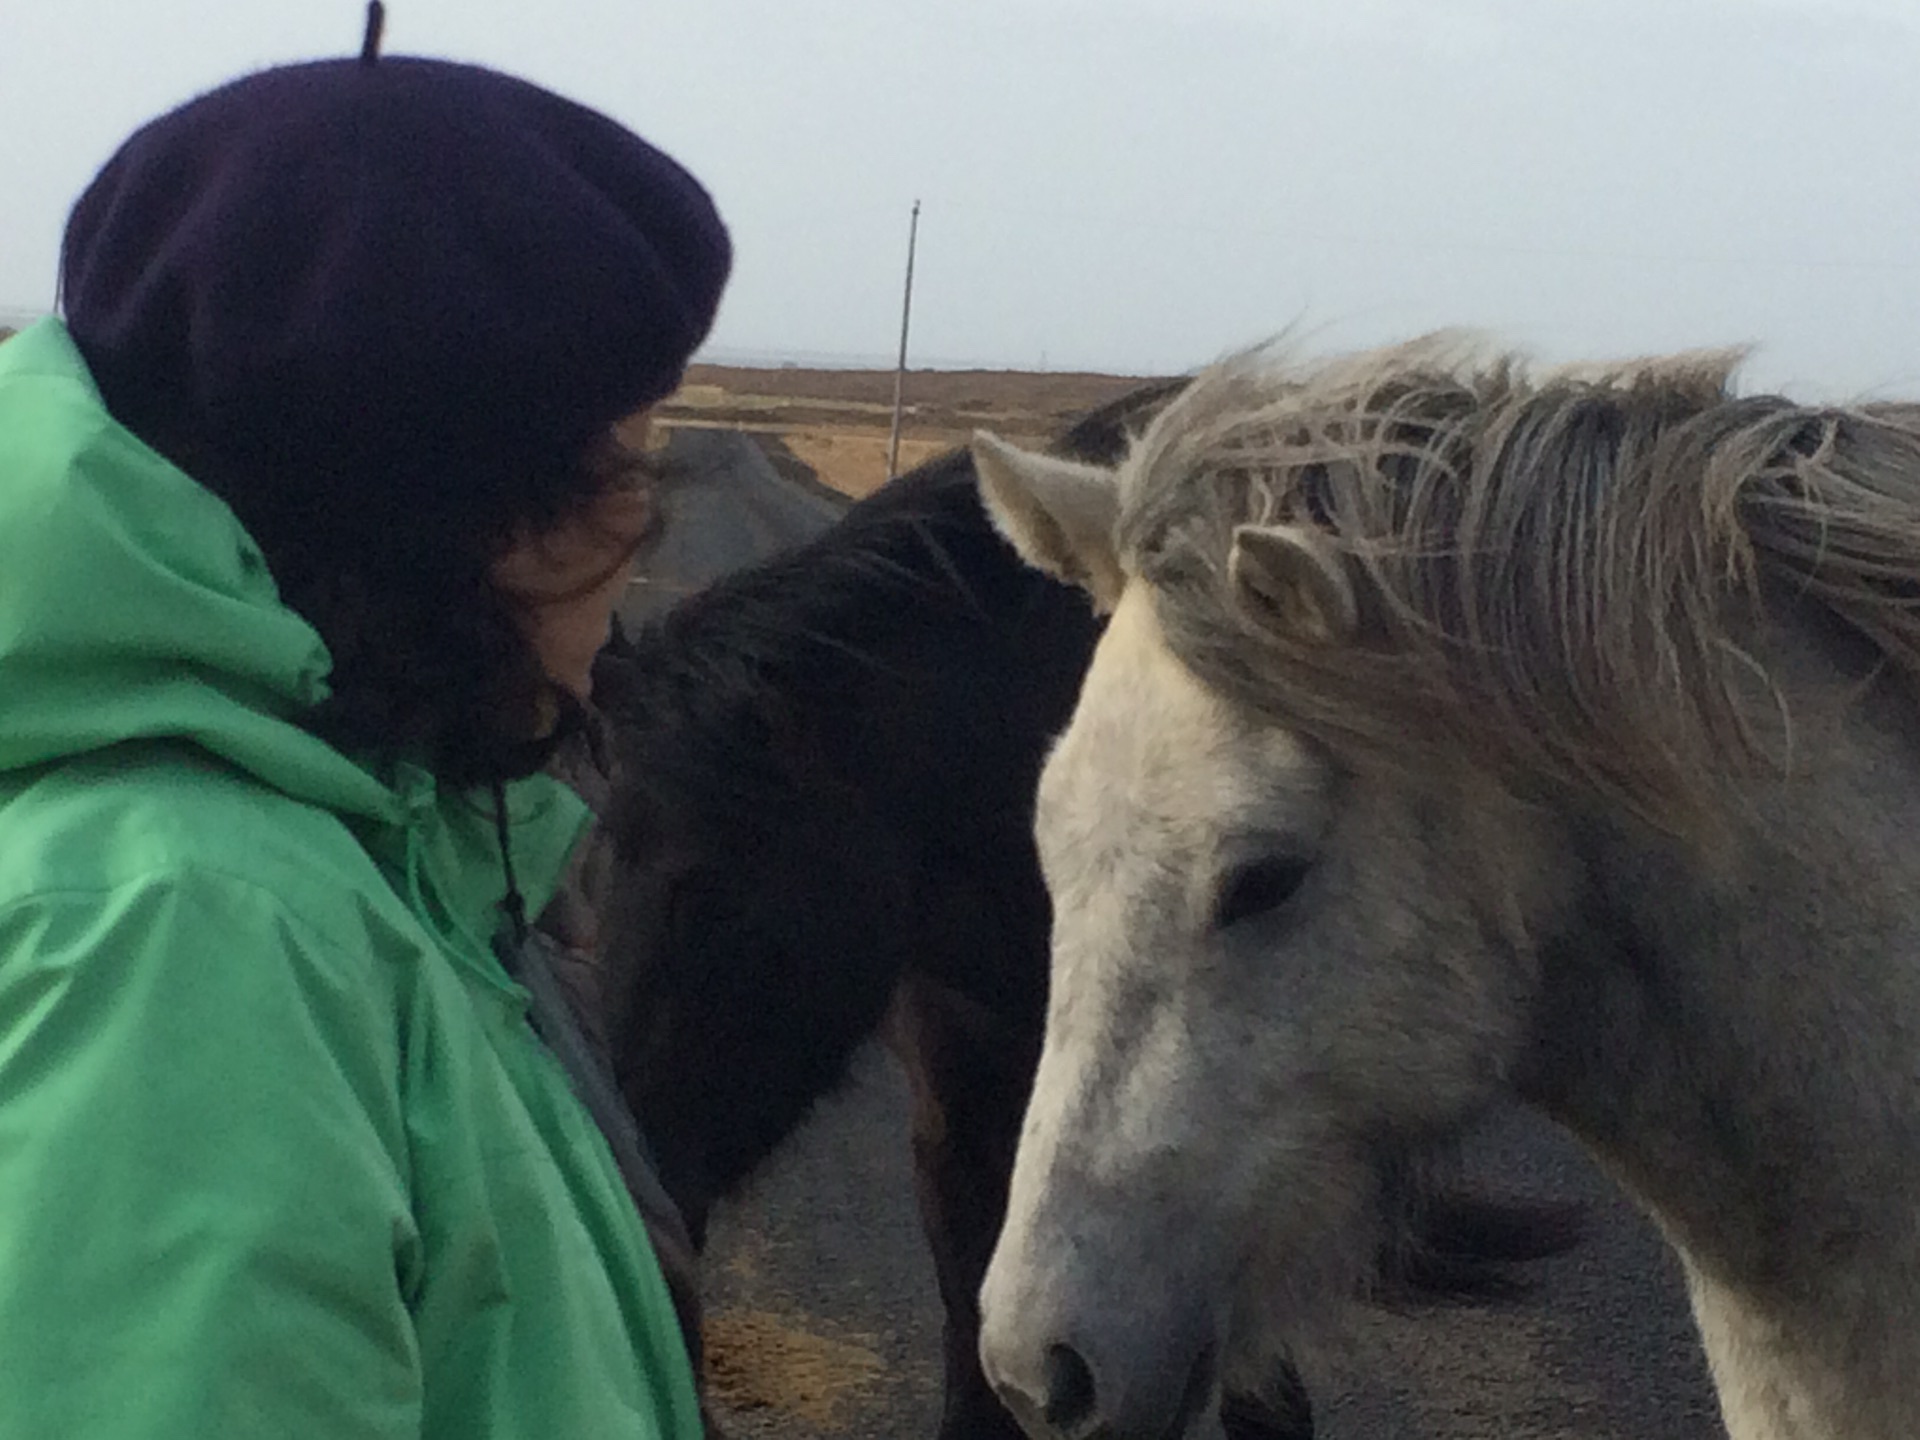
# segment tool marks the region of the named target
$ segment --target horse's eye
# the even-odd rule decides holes
[[[1237,867],[1229,873],[1219,890],[1214,906],[1213,923],[1215,928],[1224,929],[1238,922],[1270,911],[1285,903],[1299,888],[1310,868],[1310,861],[1298,857],[1270,856]]]

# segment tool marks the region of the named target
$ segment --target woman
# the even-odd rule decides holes
[[[662,1278],[608,1145],[528,1017],[529,997],[494,945],[541,908],[582,829],[583,806],[536,772],[579,719],[589,663],[646,527],[646,490],[613,429],[671,391],[710,323],[730,264],[727,236],[704,190],[676,164],[603,116],[490,70],[373,56],[262,71],[195,100],[135,133],[76,204],[61,257],[64,321],[47,320],[0,346],[0,1436],[108,1439],[695,1436],[692,1373]]]

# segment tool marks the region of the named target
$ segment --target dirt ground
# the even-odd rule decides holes
[[[864,496],[886,481],[895,376],[890,370],[826,370],[789,367],[765,369],[693,365],[680,391],[656,411],[657,425],[738,429],[755,437],[779,466],[803,468],[823,483],[850,496]],[[1037,443],[1051,437],[1078,416],[1136,388],[1148,378],[1082,372],[908,371],[902,388],[903,414],[898,468],[903,471],[967,439],[975,428],[991,429],[1016,442]]]

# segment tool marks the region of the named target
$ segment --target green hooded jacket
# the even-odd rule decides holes
[[[281,603],[260,555],[227,507],[111,419],[62,324],[49,319],[0,344],[0,1436],[79,1440],[605,1440],[691,1440],[700,1433],[691,1369],[659,1269],[605,1142],[526,1022],[527,994],[500,969],[488,945],[504,884],[490,813],[413,771],[388,784],[297,726],[294,716],[324,696],[329,660],[318,634]],[[543,777],[509,788],[515,862],[531,907],[543,904],[583,826],[584,807]]]

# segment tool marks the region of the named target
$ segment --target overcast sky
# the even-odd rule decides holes
[[[611,112],[686,163],[713,191],[737,243],[737,269],[710,347],[716,355],[818,353],[885,361],[896,343],[909,205],[923,199],[911,354],[920,361],[1143,372],[1185,370],[1290,325],[1323,347],[1379,342],[1444,324],[1480,327],[1555,359],[1754,341],[1747,383],[1811,395],[1920,394],[1920,0],[515,0],[389,0],[388,52],[446,55],[508,69]],[[356,49],[363,10],[353,0],[0,0],[0,311],[50,307],[58,236],[71,200],[124,135],[143,119],[245,68]]]

